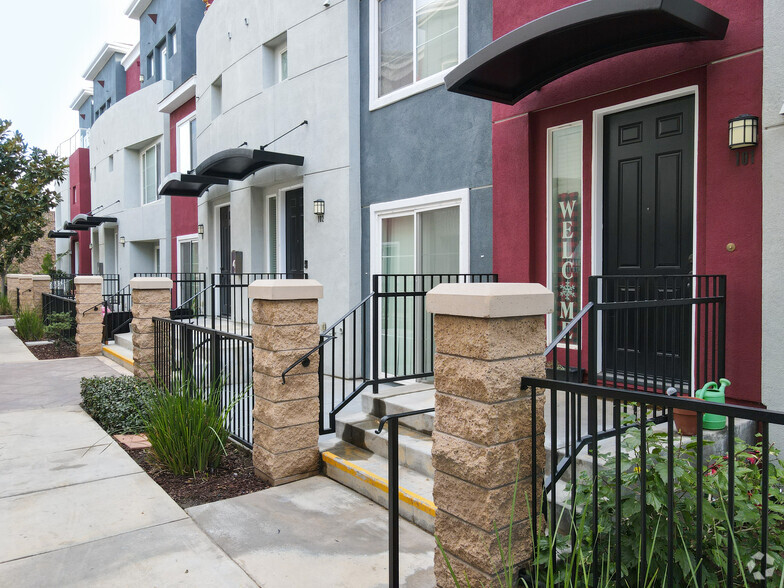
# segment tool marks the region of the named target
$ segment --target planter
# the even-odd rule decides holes
[[[694,436],[697,432],[698,412],[677,408],[673,408],[673,416],[675,424],[679,433],[684,436]],[[697,398],[690,398],[693,400],[702,400]]]
[[[565,381],[573,383],[581,383],[584,381],[585,369],[581,369],[577,367],[568,367],[568,372],[566,368],[560,368],[555,371],[551,368],[546,368],[546,378],[561,381]]]

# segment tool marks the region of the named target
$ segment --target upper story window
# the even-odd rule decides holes
[[[371,4],[370,27],[370,57],[371,71],[370,104],[372,110],[441,84],[446,72],[465,58],[467,53],[466,0],[374,0]]]
[[[211,117],[214,121],[222,112],[222,76],[219,76],[213,83],[211,86]]]
[[[288,79],[288,67],[287,44],[285,41],[276,50],[276,78],[278,82]]]
[[[144,150],[141,154],[141,175],[142,197],[142,204],[150,203],[159,199],[158,190],[157,192],[160,179],[161,161],[161,153],[160,144],[156,144]]]
[[[196,154],[196,119],[195,116],[180,122],[177,126],[177,170],[184,173],[194,169],[197,165]]]
[[[169,52],[172,56],[176,55],[177,51],[177,36],[176,29],[172,28],[168,34],[168,42]]]
[[[147,64],[148,80],[154,80],[156,74],[155,59],[154,53],[151,52],[147,57]]]

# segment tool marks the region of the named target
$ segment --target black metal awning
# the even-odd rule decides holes
[[[89,230],[94,227],[90,225],[79,223],[65,222],[63,225],[63,231],[85,231]]]
[[[75,224],[84,226],[88,228],[93,228],[105,223],[117,222],[117,217],[108,217],[94,216],[82,213],[74,216],[70,224]]]
[[[530,22],[496,40],[453,69],[445,78],[446,88],[451,91],[511,105],[556,79],[585,66],[615,56],[651,47],[682,42],[724,39],[729,20],[694,0],[589,0],[557,11]]]
[[[61,238],[65,239],[65,237],[69,239],[78,235],[78,233],[74,231],[62,231],[50,230],[47,237],[56,239]]]
[[[236,148],[222,151],[210,156],[194,170],[195,175],[213,178],[221,178],[233,180],[242,180],[257,171],[273,165],[286,164],[300,166],[304,164],[304,157],[295,155],[273,152],[260,149]]]
[[[224,185],[228,184],[228,179],[190,174],[183,174],[179,172],[174,172],[167,175],[164,179],[159,191],[159,195],[166,196],[181,196],[198,197],[212,185],[217,184]]]

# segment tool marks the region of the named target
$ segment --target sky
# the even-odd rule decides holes
[[[29,145],[52,150],[75,133],[78,127],[78,114],[70,109],[70,105],[86,82],[82,76],[105,42],[125,42],[134,45],[139,39],[139,23],[123,15],[132,0],[0,0],[0,55],[4,56],[0,70],[4,74],[0,86],[0,119],[12,120],[14,130],[20,131]]]

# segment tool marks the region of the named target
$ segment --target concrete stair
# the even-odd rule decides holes
[[[102,355],[127,369],[132,370],[134,365],[133,356],[133,350],[132,337],[131,333],[119,333],[114,336],[114,341],[104,345]]]
[[[368,391],[361,393],[361,411],[348,414],[338,414],[336,420],[336,435],[322,437],[320,444],[325,474],[331,478],[387,508],[389,503],[388,472],[389,439],[387,426],[381,433],[376,433],[381,416],[432,407],[434,402],[433,384],[414,384],[404,386],[384,387],[377,396]],[[435,506],[432,499],[433,481],[432,450],[432,413],[402,420],[399,427],[398,448],[399,506],[401,516],[432,534],[434,528]]]

